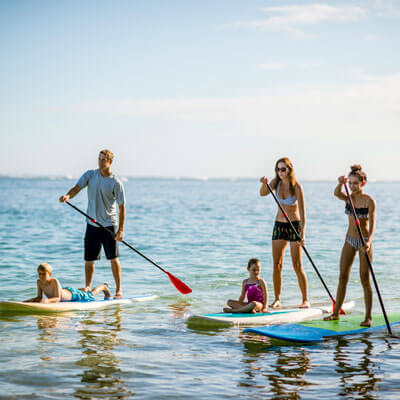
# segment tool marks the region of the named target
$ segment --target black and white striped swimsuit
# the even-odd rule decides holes
[[[362,242],[360,238],[354,238],[348,235],[346,235],[346,237],[345,241],[351,245],[354,249],[358,250],[363,246]],[[359,219],[367,219],[368,217],[368,207],[363,207],[359,208],[355,208],[355,210],[356,214]],[[345,214],[348,215],[352,215],[351,205],[347,202],[345,208]],[[369,239],[366,237],[364,237],[364,241],[366,241]]]
[[[356,214],[359,219],[367,219],[368,217],[368,207],[363,207],[359,208],[355,208],[355,210]],[[345,208],[345,214],[348,215],[352,215],[352,211],[351,206],[347,201]]]

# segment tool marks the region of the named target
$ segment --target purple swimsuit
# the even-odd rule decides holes
[[[264,297],[262,289],[258,286],[258,283],[256,283],[248,284],[247,282],[245,286],[248,303],[252,303],[250,302],[255,301],[262,303],[264,302]]]

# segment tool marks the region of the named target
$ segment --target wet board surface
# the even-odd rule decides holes
[[[241,314],[235,313],[220,313],[196,315],[190,316],[186,321],[189,326],[201,326],[205,327],[210,326],[219,326],[242,325],[252,326],[270,324],[276,324],[300,322],[315,319],[332,312],[332,303],[323,303],[319,304],[313,304],[312,307],[306,309],[294,308],[270,309],[270,312],[266,313],[245,313]],[[344,311],[352,309],[355,304],[352,300],[343,304],[343,309]]]
[[[0,301],[0,312],[14,312],[37,313],[46,313],[76,311],[81,311],[101,309],[117,305],[123,305],[152,300],[158,297],[155,295],[143,295],[138,295],[127,298],[119,299],[99,300],[84,302],[70,302],[48,303],[31,303],[12,301]]]
[[[304,322],[300,324],[292,324],[269,326],[245,329],[244,332],[251,332],[274,339],[296,343],[316,343],[324,341],[326,339],[339,336],[360,334],[370,332],[387,329],[383,315],[373,315],[373,326],[369,328],[360,327],[360,323],[365,319],[363,315],[354,316],[350,315],[341,316],[341,320],[331,321],[325,321],[323,320]],[[393,313],[388,315],[389,322],[391,326],[400,325],[400,313]]]

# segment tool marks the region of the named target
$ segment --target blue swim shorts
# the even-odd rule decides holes
[[[86,302],[93,301],[96,299],[95,298],[92,291],[85,292],[80,290],[69,287],[64,287],[62,288],[68,290],[72,293],[72,297],[71,301],[75,301]]]

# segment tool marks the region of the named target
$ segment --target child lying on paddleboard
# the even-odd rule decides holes
[[[249,272],[249,278],[244,280],[242,284],[242,291],[239,300],[228,300],[227,305],[230,307],[223,308],[223,311],[227,313],[255,313],[260,312],[267,313],[268,295],[266,282],[260,277],[261,267],[261,262],[255,258],[251,258],[248,263],[247,269]],[[243,301],[247,295],[248,302]]]
[[[39,278],[37,281],[37,296],[33,298],[23,301],[26,302],[55,303],[66,301],[94,301],[97,294],[104,291],[104,299],[110,299],[111,293],[108,287],[107,283],[95,288],[91,291],[85,291],[68,287],[61,287],[60,283],[57,278],[52,278],[52,268],[50,264],[46,263],[41,263],[37,269]],[[48,297],[46,298],[43,297],[43,292]]]

